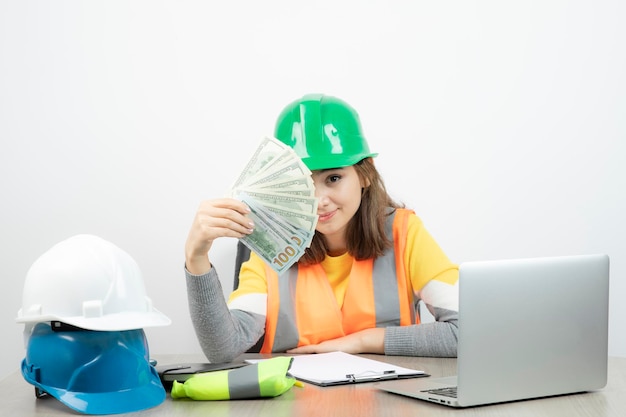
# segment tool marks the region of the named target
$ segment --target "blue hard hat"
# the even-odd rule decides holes
[[[147,409],[161,404],[165,399],[166,393],[155,368],[150,364],[147,341],[143,329],[119,331],[97,331],[77,329],[57,331],[52,328],[50,323],[37,323],[28,341],[26,356],[22,362],[22,374],[25,380],[40,390],[54,397],[72,409],[87,414],[115,414],[131,412]]]

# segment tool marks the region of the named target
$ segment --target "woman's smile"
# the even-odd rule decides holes
[[[335,210],[331,212],[329,212],[323,213],[318,215],[318,222],[324,222],[328,221],[335,215],[337,211]]]

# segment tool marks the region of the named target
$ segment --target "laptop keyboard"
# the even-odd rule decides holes
[[[423,392],[435,394],[453,398],[457,398],[457,387],[443,387],[445,388],[441,388],[425,390]]]

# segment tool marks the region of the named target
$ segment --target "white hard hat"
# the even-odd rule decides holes
[[[103,331],[126,330],[169,325],[171,320],[153,307],[151,299],[146,295],[143,279],[139,267],[129,254],[113,244],[97,236],[81,234],[69,238],[56,244],[36,260],[27,273],[23,293],[23,302],[16,321],[20,323],[33,323],[51,321],[58,321],[85,329]]]

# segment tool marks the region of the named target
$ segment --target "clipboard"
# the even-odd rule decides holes
[[[397,379],[425,377],[431,376],[423,371],[398,366],[360,356],[338,351],[329,353],[296,355],[292,356],[293,360],[288,373],[298,380],[319,386],[329,386]],[[261,360],[246,360],[251,363],[257,362]]]
[[[168,383],[170,384],[174,381],[183,382],[190,378],[194,374],[239,368],[250,364],[246,362],[230,362],[228,363],[180,363],[164,365],[157,365],[155,368],[161,380],[164,384]]]

